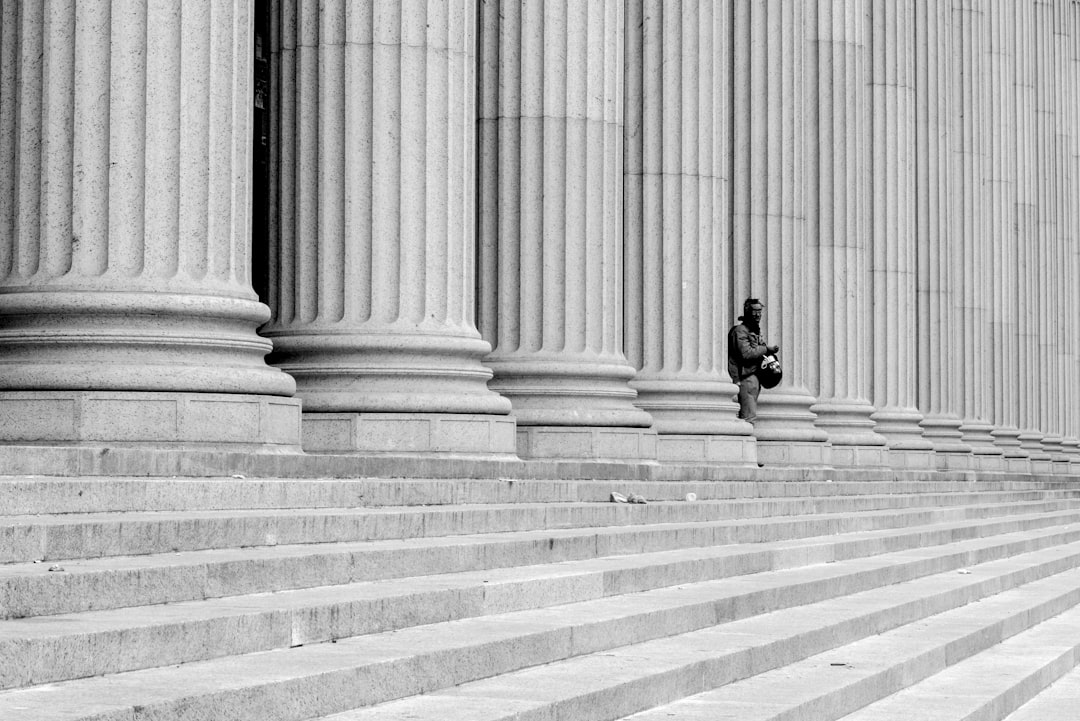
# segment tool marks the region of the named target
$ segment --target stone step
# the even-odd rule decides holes
[[[599,652],[415,696],[326,716],[322,721],[508,721],[512,719],[564,718],[579,721],[611,721],[776,669],[833,649],[842,654],[845,645],[958,608],[973,637],[1015,624],[1030,624],[1080,603],[1080,568],[1048,576],[1014,564],[1015,576],[1004,570],[1007,563],[999,562],[976,570],[985,575],[982,581],[953,572],[821,602],[724,623],[703,630]],[[744,719],[742,707],[723,717],[714,710],[709,719]],[[992,600],[996,614],[984,613]],[[819,720],[813,715],[794,718]],[[768,696],[757,700],[767,705]]]
[[[990,561],[965,574],[950,571],[848,595],[830,563],[705,582],[551,607],[458,620],[312,645],[0,692],[0,716],[4,721],[155,718],[164,721],[205,718],[251,721],[308,719],[429,691],[433,694],[401,702],[409,714],[427,708],[432,715],[415,717],[447,719],[478,693],[504,714],[524,702],[555,708],[566,719],[614,718],[763,671],[999,593],[1005,594],[997,604],[1011,619],[1033,618],[1058,612],[1080,601],[1080,542]],[[770,610],[778,590],[816,581],[834,598],[776,611]],[[407,718],[389,704],[339,717],[363,719]],[[569,711],[578,701],[584,705],[581,714]],[[461,715],[477,721],[485,716]]]
[[[1051,685],[1013,712],[1005,717],[1005,721],[1074,721],[1078,716],[1077,709],[1080,709],[1080,668],[1074,667]]]
[[[827,597],[838,589],[851,592],[1080,540],[1080,523],[1040,531],[1025,531],[864,557],[883,552],[885,538],[835,536],[815,542],[798,541],[764,544],[762,548],[726,547],[658,552],[548,565],[451,574],[135,608],[13,620],[0,624],[0,655],[10,661],[0,673],[0,688],[9,688],[328,641],[444,621],[570,603],[793,566],[823,558],[835,560],[837,547],[846,547],[845,559],[825,565],[829,573],[799,585],[786,579],[800,574],[775,574],[775,584],[763,591],[771,605],[780,606]],[[765,605],[765,599],[748,596],[743,606]]]
[[[775,518],[799,515],[1016,503],[1040,504],[1046,510],[1080,506],[1080,499],[1042,492],[993,492],[980,495],[967,493],[710,500],[691,502],[655,502],[647,505],[606,503],[538,503],[449,505],[434,507],[390,507],[335,509],[281,509],[99,513],[0,516],[0,563],[11,563],[150,554],[223,548],[431,537],[539,529],[696,522],[748,518]]]
[[[976,655],[947,667],[930,677],[843,717],[844,721],[909,721],[913,708],[926,718],[980,721],[1001,721],[1052,683],[1076,668],[1080,660],[1080,610],[1072,608],[1034,628],[1011,637]],[[1059,707],[1054,715],[1039,715],[1039,721],[1080,718],[1080,707],[1074,705],[1068,708]],[[934,659],[943,666],[946,659]],[[980,647],[985,639],[978,638]]]
[[[859,721],[909,721],[914,718],[947,720],[980,719],[997,721],[1080,661],[1080,608],[1071,606],[1059,614],[1060,606],[1042,607],[1023,617],[1004,615],[1009,597],[1003,594],[822,653],[795,663],[628,717],[628,721],[706,720],[737,718],[741,721],[794,721],[801,719]]]
[[[29,563],[0,565],[0,619],[129,607],[432,574],[521,566],[664,550],[786,540],[834,534],[913,528],[885,533],[889,550],[1071,523],[1080,520],[1080,509],[1049,510],[1075,501],[1046,502],[818,515],[769,519],[531,531],[413,539],[208,550],[155,555],[80,559],[59,564]]]
[[[375,479],[147,478],[4,478],[0,479],[0,507],[8,515],[40,514],[307,508],[335,508],[503,503],[605,502],[612,491],[639,493],[651,500],[680,500],[691,491],[701,499],[799,497],[939,493],[1041,492],[1080,495],[1075,485],[1059,480],[1016,480],[780,481],[509,480],[453,479]]]

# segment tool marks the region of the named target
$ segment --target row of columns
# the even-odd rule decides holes
[[[170,442],[295,450],[300,439],[298,396],[303,401],[303,447],[308,451],[453,453],[504,456],[995,470],[1062,470],[1080,462],[1080,233],[1078,122],[1080,11],[1065,0],[808,0],[804,2],[673,0],[390,0],[271,1],[270,169],[269,218],[269,317],[250,287],[251,19],[249,2],[31,4],[2,0],[0,19],[0,436],[6,442]],[[735,387],[725,373],[726,332],[747,295],[765,301],[767,337],[781,346],[785,382],[765,395],[755,428],[736,418]],[[145,420],[168,406],[172,415],[148,434]]]

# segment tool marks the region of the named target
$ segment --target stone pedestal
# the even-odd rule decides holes
[[[388,454],[434,454],[450,456],[477,456],[494,457],[500,454],[512,460],[516,446],[516,425],[512,416],[440,413],[342,413],[321,412],[304,414],[303,447],[308,452],[339,452],[345,449],[369,455]]]
[[[726,336],[730,315],[730,192],[731,128],[729,108],[718,100],[730,94],[731,16],[711,3],[667,4],[653,0],[627,2],[624,196],[625,278],[625,343],[628,360],[639,370],[630,384],[638,393],[635,403],[654,419],[658,458],[663,461],[721,462],[727,465],[756,465],[757,457],[751,425],[737,418],[736,389],[726,372]]]
[[[271,344],[254,332],[270,315],[250,285],[251,19],[248,3],[195,1],[183,7],[136,1],[117,6],[28,3],[21,7],[15,32],[6,32],[14,16],[5,5],[0,124],[0,175],[0,423],[0,442],[298,451],[300,409],[292,378],[263,362]]]
[[[156,449],[223,449],[248,452],[297,452],[300,433],[299,403],[293,398],[248,394],[117,391],[57,391],[0,391],[0,435],[6,442],[21,445],[103,446],[129,448],[148,447]]]
[[[276,343],[271,361],[294,376],[305,407],[305,448],[314,451],[509,455],[515,451],[509,401],[486,387],[492,373],[480,362],[491,346],[480,337],[474,323],[476,4],[467,0],[402,3],[383,0],[365,6],[338,0],[313,5],[292,0],[278,3],[278,34],[274,39],[273,175],[278,178],[271,224],[272,320],[262,331]]]
[[[635,374],[623,353],[622,138],[623,1],[616,0],[570,3],[510,1],[483,3],[480,22],[480,226],[479,328],[493,349],[484,362],[495,372],[491,387],[510,400],[519,426],[519,453],[525,457],[597,458],[611,455],[610,437],[624,459],[655,459],[655,434],[649,414],[633,405],[637,393],[627,383]]]

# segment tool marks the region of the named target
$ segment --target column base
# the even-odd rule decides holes
[[[482,414],[368,413],[323,413],[312,412],[302,414],[303,450],[309,453],[332,453],[454,455],[480,456],[513,459],[516,451],[516,422],[513,416]]]
[[[1018,428],[1012,427],[998,427],[991,431],[991,435],[994,443],[1003,453],[1008,458],[1027,457],[1027,453],[1022,450],[1019,438],[1021,434]]]
[[[833,465],[839,467],[884,467],[888,465],[888,454],[885,438],[875,432],[875,422],[871,420],[874,410],[869,403],[844,399],[827,399],[816,404],[809,409],[817,416],[816,425],[827,434],[832,446],[831,459]]]
[[[814,425],[816,416],[810,409],[816,399],[804,389],[782,386],[779,391],[763,392],[759,407],[759,417],[754,427],[759,465],[831,466],[831,447],[826,433]]]
[[[907,449],[890,447],[888,451],[888,463],[891,468],[906,470],[933,470],[936,466],[934,452],[929,449]]]
[[[831,462],[831,447],[822,442],[785,440],[767,440],[759,438],[757,442],[757,453],[759,465],[768,466],[829,466]]]
[[[915,408],[887,407],[874,412],[869,419],[875,423],[875,432],[885,438],[889,454],[889,463],[895,467],[916,468],[929,467],[933,444],[924,437],[924,431],[920,424],[924,416]],[[907,456],[914,465],[897,465],[908,463]]]
[[[625,462],[630,461],[657,461],[657,433],[651,428],[608,426],[517,426],[517,452],[522,459],[551,459]]]
[[[995,443],[995,439],[992,434],[994,425],[982,421],[963,422],[959,429],[962,435],[962,441],[971,447],[972,455],[972,469],[978,471],[1003,471],[1005,467],[1003,451]]]
[[[726,465],[756,466],[758,460],[755,439],[751,436],[688,434],[657,434],[657,459],[662,462],[719,463]]]
[[[1005,467],[1005,471],[1009,473],[1027,474],[1032,472],[1030,460],[1026,457],[1016,457],[1006,456],[1004,460]]]
[[[891,456],[887,448],[883,446],[841,445],[833,444],[831,451],[831,462],[835,467],[856,468],[882,468],[890,465]]]
[[[1042,443],[1044,435],[1035,429],[1021,430],[1018,439],[1021,445],[1022,450],[1028,454],[1030,471],[1034,474],[1048,474],[1052,472],[1051,459],[1050,455],[1045,452]]]
[[[961,423],[958,417],[942,414],[931,414],[926,416],[920,424],[924,431],[924,436],[933,446],[935,468],[939,470],[972,470],[971,447],[961,441],[960,427]]]
[[[1062,436],[1055,434],[1046,434],[1042,440],[1042,446],[1045,452],[1049,456],[1051,463],[1052,473],[1067,473],[1070,462],[1069,457],[1065,454],[1064,441],[1065,440]]]
[[[295,398],[248,394],[119,391],[2,391],[0,395],[0,444],[15,445],[150,447],[157,449],[196,449],[253,452],[300,452],[300,429],[301,401]]]
[[[973,457],[970,451],[964,452],[945,451],[935,450],[935,466],[937,470],[946,471],[969,471],[974,469],[974,462]]]
[[[1080,440],[1068,438],[1063,443],[1065,454],[1071,464],[1074,471],[1080,464]]]

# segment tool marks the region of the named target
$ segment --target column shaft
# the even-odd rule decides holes
[[[1067,215],[1072,221],[1070,243],[1066,259],[1066,272],[1069,279],[1080,278],[1080,199],[1076,198],[1080,190],[1080,134],[1076,127],[1080,120],[1080,7],[1074,3],[1068,6],[1065,25],[1068,30],[1068,80],[1064,97],[1068,105],[1067,127],[1071,129],[1071,148],[1068,161],[1071,172],[1071,180],[1067,195],[1071,204]],[[1080,289],[1075,282],[1070,281],[1067,285],[1069,292],[1064,313],[1069,324],[1072,361],[1067,374],[1071,379],[1068,391],[1068,438],[1066,444],[1075,470],[1080,467]]]
[[[817,425],[828,433],[834,465],[880,466],[886,462],[885,440],[873,430],[870,373],[870,318],[869,249],[872,244],[868,156],[870,95],[868,45],[870,38],[870,3],[866,0],[817,3],[818,79],[819,114],[817,128],[820,164],[811,202],[817,202],[820,214],[817,226],[819,253],[819,322],[821,330],[818,360],[821,371],[817,404],[812,409],[817,415]]]
[[[961,104],[958,109],[959,146],[956,151],[958,198],[961,202],[959,246],[962,250],[961,292],[955,297],[962,330],[959,340],[962,369],[959,379],[962,389],[962,441],[971,447],[974,467],[980,470],[998,470],[1003,468],[1002,450],[993,443],[990,398],[992,387],[991,365],[992,353],[989,310],[992,279],[990,264],[991,236],[987,221],[989,190],[986,174],[990,135],[987,125],[989,109],[985,102],[988,63],[983,48],[987,22],[983,0],[962,0],[954,5],[954,24],[961,61],[957,68]]]
[[[250,284],[251,22],[249,3],[196,1],[183,6],[166,3],[3,3],[0,85],[0,302],[0,437],[3,441],[222,446],[237,448],[296,448],[299,430],[293,379],[263,362],[271,344],[254,333],[269,316]]]
[[[315,3],[281,0],[276,5],[274,146],[278,191],[274,204],[270,255],[276,288],[273,319],[263,331],[276,342],[272,362],[296,377],[305,412],[305,449],[311,450],[513,454],[514,428],[508,401],[486,388],[491,372],[480,363],[490,346],[480,336],[474,321],[476,4],[473,0],[353,3],[337,0]]]
[[[1070,403],[1076,403],[1070,390],[1075,378],[1075,365],[1070,328],[1077,314],[1076,305],[1070,307],[1071,288],[1076,285],[1077,277],[1067,273],[1073,234],[1072,228],[1076,210],[1073,194],[1070,163],[1072,139],[1075,131],[1068,108],[1069,33],[1067,20],[1071,9],[1071,3],[1053,3],[1052,8],[1052,22],[1053,32],[1051,64],[1052,68],[1053,146],[1056,192],[1055,220],[1057,224],[1052,263],[1053,285],[1055,296],[1052,313],[1056,322],[1053,332],[1058,350],[1056,360],[1055,376],[1050,385],[1058,388],[1056,406],[1054,410],[1055,430],[1060,439],[1060,453],[1055,459],[1055,472],[1069,473],[1074,449],[1069,434]]]
[[[631,384],[638,394],[636,405],[650,413],[658,433],[659,460],[757,462],[751,426],[736,418],[735,389],[726,372],[726,334],[729,311],[730,174],[731,12],[722,6],[697,0],[632,0],[626,4],[624,197],[626,354],[638,372]]]
[[[480,134],[480,328],[494,348],[485,361],[496,373],[491,386],[511,400],[519,425],[519,453],[532,457],[553,456],[647,458],[656,455],[651,416],[633,405],[635,393],[628,383],[635,372],[623,353],[623,151],[623,4],[620,0],[519,2],[485,2],[481,15]]]
[[[873,251],[871,260],[873,293],[873,401],[878,410],[871,416],[879,433],[887,439],[891,464],[915,469],[931,466],[933,445],[922,437],[922,413],[917,410],[916,347],[911,341],[916,330],[916,162],[909,150],[915,143],[916,124],[915,91],[916,56],[914,51],[915,1],[874,0],[871,13],[873,179]]]
[[[829,461],[825,434],[813,426],[814,415],[808,409],[815,400],[808,389],[815,379],[812,346],[815,338],[816,276],[806,265],[812,253],[805,188],[806,176],[813,173],[813,148],[806,142],[812,108],[805,91],[809,84],[807,57],[814,45],[804,28],[810,17],[804,3],[773,3],[766,0],[740,0],[734,3],[734,57],[733,136],[731,282],[732,294],[728,299],[729,326],[735,323],[745,297],[758,297],[766,307],[763,329],[768,342],[781,346],[780,356],[784,369],[783,382],[775,389],[762,391],[755,433],[759,459],[766,464],[820,465]]]
[[[955,278],[957,234],[953,218],[957,206],[953,197],[954,146],[958,136],[953,117],[957,99],[952,68],[956,62],[952,10],[948,3],[926,3],[916,2],[917,100],[917,143],[918,153],[917,212],[919,384],[919,408],[924,414],[922,425],[926,437],[933,444],[938,468],[965,468],[971,448],[960,442],[960,401],[957,382],[959,370],[956,336],[957,321],[952,297],[958,292]]]
[[[1018,286],[1018,318],[1019,322],[1018,365],[1023,371],[1015,378],[1021,387],[1019,422],[1021,447],[1028,453],[1033,471],[1044,472],[1049,470],[1049,457],[1042,448],[1039,411],[1043,401],[1042,385],[1040,381],[1039,316],[1040,269],[1037,262],[1039,189],[1036,175],[1038,139],[1036,104],[1036,34],[1034,1],[1014,4],[1016,32],[1016,70],[1018,166],[1017,170]]]
[[[990,261],[992,317],[990,358],[992,362],[992,418],[994,442],[1003,452],[1006,469],[1025,472],[1030,466],[1019,441],[1019,384],[1017,379],[1018,333],[1018,272],[1016,194],[1017,131],[1016,122],[1017,96],[1015,82],[1015,24],[1012,15],[1012,3],[1005,0],[989,0],[986,6],[984,27],[985,39],[984,53],[989,79],[984,97],[986,113],[987,149],[985,154],[984,183],[991,257]]]
[[[1036,181],[1038,190],[1037,253],[1036,259],[1040,281],[1038,325],[1039,368],[1039,428],[1043,434],[1041,442],[1044,451],[1055,465],[1064,461],[1059,421],[1060,397],[1060,333],[1058,264],[1060,188],[1056,147],[1057,142],[1055,86],[1055,2],[1035,0],[1036,54],[1036,70],[1035,74],[1037,151]]]

